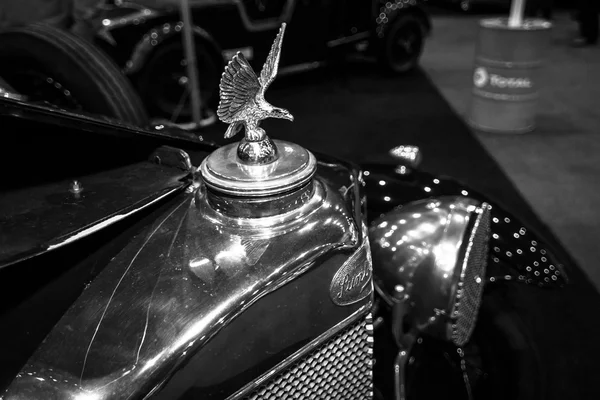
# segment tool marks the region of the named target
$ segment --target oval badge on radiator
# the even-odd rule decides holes
[[[336,273],[333,278],[330,287],[330,296],[333,302],[339,306],[346,306],[357,302],[365,298],[371,294],[373,290],[372,279],[372,265],[368,243],[367,241],[363,246],[348,259]]]

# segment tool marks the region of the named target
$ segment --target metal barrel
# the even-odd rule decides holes
[[[525,133],[535,129],[535,118],[537,102],[539,95],[539,72],[550,44],[550,22],[539,19],[524,20],[520,27],[509,27],[507,18],[492,18],[481,20],[479,37],[476,49],[473,76],[473,89],[468,119],[469,124],[477,130],[500,133]]]

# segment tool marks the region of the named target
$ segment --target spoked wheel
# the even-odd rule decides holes
[[[539,361],[535,343],[529,336],[528,330],[519,317],[490,295],[484,299],[477,324],[471,340],[462,348],[425,337],[419,340],[413,349],[407,370],[408,399],[431,399],[432,398],[487,400],[534,400],[543,398],[543,369]]]
[[[395,21],[385,36],[380,56],[380,60],[386,68],[394,72],[399,73],[407,72],[416,67],[423,50],[424,43],[425,29],[423,22],[417,17],[413,15],[401,15]]]
[[[191,81],[187,75],[187,61],[185,57],[181,37],[177,36],[159,45],[151,55],[146,63],[134,79],[137,87],[152,117],[183,125],[192,123]],[[218,100],[218,87],[223,67],[223,62],[219,51],[202,40],[196,39],[195,43],[196,61],[198,72],[203,121],[211,120],[212,114],[210,110],[215,108]]]
[[[0,75],[20,94],[32,102],[44,102],[71,111],[80,111],[107,116],[139,126],[145,126],[148,122],[145,110],[140,100],[128,81],[110,59],[91,44],[69,33],[49,25],[33,24],[0,32]]]

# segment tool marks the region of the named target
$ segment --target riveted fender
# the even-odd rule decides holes
[[[125,74],[130,75],[140,71],[153,51],[162,43],[182,34],[183,22],[174,22],[159,25],[147,31],[142,38],[136,45],[132,53],[123,70]],[[195,37],[210,47],[211,53],[222,61],[224,66],[224,61],[221,55],[221,49],[217,43],[208,32],[198,26],[193,26],[193,32]]]
[[[464,196],[487,203],[490,211],[491,223],[491,236],[489,244],[489,253],[487,282],[492,283],[502,281],[516,281],[548,288],[561,287],[568,282],[565,266],[574,264],[566,250],[559,244],[549,244],[553,240],[542,236],[523,223],[510,212],[485,196],[451,178],[435,176],[422,171],[414,170],[407,173],[407,168],[374,164],[362,165],[368,200],[367,205],[368,218],[371,221],[395,208],[400,207],[417,200],[447,196]]]
[[[380,0],[378,9],[375,18],[375,33],[379,38],[383,38],[394,20],[401,15],[410,13],[421,19],[426,30],[426,34],[430,33],[432,28],[430,18],[421,6],[419,0],[396,0],[392,1]]]

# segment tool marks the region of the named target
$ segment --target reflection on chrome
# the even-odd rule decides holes
[[[330,257],[332,251],[357,250],[361,244],[361,227],[340,194],[315,178],[311,196],[296,208],[277,215],[260,218],[244,218],[228,216],[214,209],[209,202],[205,186],[200,183],[195,193],[185,193],[163,218],[138,236],[113,259],[65,314],[14,380],[3,399],[53,399],[94,400],[120,398],[141,398],[160,389],[172,370],[189,358],[222,328],[259,299],[321,263],[323,257]]]
[[[403,164],[408,167],[415,168],[419,166],[422,158],[420,150],[418,146],[405,145],[401,145],[393,148],[389,151],[390,155],[399,160]],[[402,174],[406,171],[402,171],[401,174]]]
[[[395,400],[405,400],[405,390],[404,371],[410,349],[421,334],[428,334],[462,347],[468,340],[473,330],[480,303],[488,254],[489,229],[490,221],[488,204],[462,197],[444,197],[412,203],[392,211],[376,220],[369,234],[372,245],[372,253],[376,290],[392,308],[392,332],[399,348],[394,367]]]
[[[375,222],[370,231],[372,254],[378,290],[391,303],[405,302],[405,317],[411,326],[428,326],[428,333],[453,341],[453,329],[459,316],[456,312],[461,295],[463,285],[483,285],[482,278],[485,272],[489,234],[487,220],[479,224],[480,219],[489,219],[487,204],[463,197],[444,197],[411,203],[385,215]],[[449,317],[432,326],[430,319],[440,314],[435,311],[440,310]],[[481,290],[471,291],[474,296],[480,296]],[[479,299],[472,299],[476,308]],[[469,253],[475,242],[477,248]],[[401,292],[396,291],[398,287],[404,288]],[[470,261],[478,265],[466,264]],[[470,253],[473,258],[467,261]]]
[[[344,320],[335,325],[315,339],[305,347],[287,358],[274,368],[253,382],[248,383],[246,386],[227,399],[230,400],[239,400],[249,393],[265,384],[271,378],[278,375],[288,367],[309,354],[337,333],[366,315],[366,322],[365,327],[369,335],[373,336],[373,322],[371,313],[369,313],[372,307],[372,302],[368,301],[352,314]],[[372,342],[369,344],[372,346]]]

